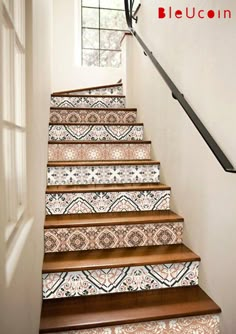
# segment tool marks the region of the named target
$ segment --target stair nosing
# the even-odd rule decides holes
[[[160,183],[156,184],[155,183],[137,184],[131,183],[133,184],[123,184],[119,185],[115,184],[99,185],[73,185],[51,186],[47,186],[46,190],[46,194],[53,193],[68,193],[99,192],[121,192],[144,191],[163,191],[167,190],[170,191],[171,187]]]
[[[63,162],[68,163],[66,162],[71,163],[77,162],[79,161],[78,160],[67,160],[68,161],[62,160],[48,160],[48,163],[65,163]],[[99,161],[101,160],[85,160],[84,161],[88,162],[91,162],[91,164],[94,162]],[[103,159],[104,163],[110,163],[111,160],[109,159]],[[136,159],[130,159],[126,161],[132,162],[132,161],[134,162],[138,160]],[[139,159],[140,162],[145,161],[147,161],[147,159]],[[83,162],[83,161],[83,160],[79,160],[80,161]],[[115,160],[118,161],[120,160]],[[115,161],[114,159],[113,161]]]
[[[86,141],[81,140],[67,141],[63,141],[57,140],[59,141],[48,141],[48,144],[52,145],[56,145],[61,144],[61,145],[72,144],[82,144],[86,145],[93,144],[107,144],[111,145],[116,144],[114,145],[129,144],[149,144],[150,146],[151,142],[152,141],[142,140],[115,140],[111,141],[109,140],[105,141],[101,141],[97,140],[98,141],[90,140],[92,141],[84,140]]]
[[[75,215],[70,214],[70,215],[65,214],[61,215],[48,215],[45,217],[44,230],[48,229],[73,228],[85,227],[104,226],[128,225],[139,225],[158,224],[179,223],[177,222],[184,223],[184,218],[178,215],[173,213],[173,217],[164,217],[164,215],[158,219],[158,217],[149,219],[144,217],[141,218],[135,217],[128,219],[128,217],[106,218],[103,217],[99,218],[99,216],[96,218],[87,219],[79,217],[75,213]],[[63,217],[67,217],[68,221],[65,219],[59,219]],[[172,212],[171,210],[168,211]]]
[[[87,110],[85,111],[90,110],[97,111],[101,110],[110,111],[126,111],[124,112],[136,111],[137,113],[137,108],[126,108],[122,107],[118,108],[102,108],[84,107],[52,107],[51,105],[50,109],[53,110]]]
[[[51,97],[77,97],[81,98],[79,97],[87,98],[91,97],[92,98],[124,98],[127,96],[123,95],[110,95],[98,94],[100,95],[92,94],[51,94]]]
[[[100,249],[68,252],[45,253],[42,271],[42,274],[62,272],[72,272],[105,269],[114,268],[133,267],[151,265],[157,265],[175,263],[200,262],[200,257],[183,244],[179,244],[175,245],[169,245],[147,246],[128,248]],[[123,254],[121,258],[119,254]],[[53,261],[51,264],[49,260]]]
[[[60,161],[62,162],[54,161],[48,162],[47,165],[49,167],[53,167],[53,166],[57,167],[70,166],[104,166],[123,165],[127,166],[130,165],[160,165],[160,161],[148,160],[106,160],[108,161],[101,160],[103,161],[98,160],[90,161],[92,160],[88,160],[86,161]],[[65,163],[64,164],[64,165],[61,164]]]
[[[127,123],[115,122],[111,123],[103,122],[98,123],[84,122],[63,122],[57,123],[53,122],[49,122],[49,125],[53,125],[58,126],[58,125],[73,126],[71,125],[80,126],[107,126],[111,127],[122,126],[144,126],[144,123],[137,122],[131,123]]]
[[[117,83],[119,84],[114,84],[99,86],[83,88],[70,90],[64,91],[53,92],[52,95],[55,94],[67,94],[80,91],[82,92],[83,91],[92,90],[103,89],[117,87],[121,87],[124,85],[121,83]]]

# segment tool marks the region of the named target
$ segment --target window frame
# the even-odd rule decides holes
[[[25,46],[25,0],[10,0],[2,2],[2,19],[0,32],[2,38],[1,42],[3,46],[0,65],[3,71],[1,90],[2,99],[1,103],[2,113],[1,121],[2,139],[2,158],[3,164],[2,172],[5,204],[4,209],[5,231],[4,236],[6,243],[10,245],[11,241],[20,223],[25,220],[27,213],[27,184],[26,177],[27,173],[26,168],[26,137],[27,133],[26,122],[26,100],[25,91],[26,87],[25,68],[25,57],[26,53]]]

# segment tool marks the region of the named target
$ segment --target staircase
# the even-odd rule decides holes
[[[170,187],[159,182],[160,162],[151,160],[151,142],[143,139],[143,124],[136,122],[137,109],[125,108],[125,98],[122,94],[122,83],[108,86],[56,93],[52,95],[50,116],[48,154],[48,186],[46,192],[45,253],[42,278],[43,286],[43,300],[40,329],[40,333],[96,334],[175,333],[187,334],[200,333],[214,334],[219,333],[219,318],[220,308],[198,287],[198,273],[200,258],[183,244],[183,218],[170,210]]]

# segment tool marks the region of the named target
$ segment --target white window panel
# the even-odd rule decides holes
[[[99,5],[99,0],[82,0],[82,6],[94,7],[98,7]]]
[[[15,168],[16,178],[16,193],[17,215],[17,220],[19,220],[24,212],[26,204],[26,192],[25,194],[26,186],[26,154],[25,150],[26,144],[25,132],[21,130],[19,130],[15,132],[15,159],[16,165],[15,163],[16,170]]]
[[[19,40],[23,47],[25,44],[25,0],[14,0],[14,19],[15,33],[16,33]]]
[[[13,68],[11,67],[12,61],[12,32],[8,26],[6,22],[3,26],[3,35],[2,33],[3,41],[3,47],[2,51],[3,55],[3,67],[2,65],[3,71],[3,120],[10,121],[12,120],[12,92],[13,88],[12,81],[12,76]]]
[[[27,206],[26,199],[26,121],[25,94],[25,50],[24,46],[25,32],[25,0],[8,0],[3,3],[2,43],[1,47],[2,55],[0,59],[3,72],[3,79],[0,94],[2,98],[2,104],[3,108],[2,117],[2,122],[3,156],[1,156],[3,167],[4,188],[1,192],[5,194],[6,212],[5,219],[6,223],[5,230],[5,238],[8,242],[9,247],[16,228],[18,224],[24,221]]]
[[[25,72],[24,55],[20,51],[17,44],[15,46],[15,81],[14,79],[15,85],[14,89],[15,93],[15,99],[14,114],[15,124],[19,126],[25,126],[25,92],[24,88],[25,76]]]
[[[4,3],[5,7],[10,15],[13,17],[13,0],[3,0],[3,5]]]
[[[5,193],[4,191],[6,202],[6,214],[7,224],[5,234],[6,241],[8,240],[15,227],[17,223],[16,197],[16,186],[15,181],[16,177],[15,175],[14,144],[14,129],[7,127],[3,129],[3,143],[4,165]]]
[[[124,1],[122,0],[100,0],[100,4],[101,8],[106,8],[119,9],[124,10]]]

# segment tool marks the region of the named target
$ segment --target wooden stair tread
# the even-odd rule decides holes
[[[94,94],[80,94],[82,95],[76,94],[58,94],[57,93],[50,95],[53,97],[76,97],[81,98],[79,97],[87,98],[91,97],[92,98],[125,98],[125,95],[106,95],[102,94],[98,95]]]
[[[93,161],[90,160],[86,161],[51,161],[47,163],[48,167],[53,166],[59,166],[57,167],[64,166],[96,166],[123,165],[159,165],[160,163],[159,161],[149,160],[111,160],[103,161],[95,160]]]
[[[66,94],[74,92],[94,90],[107,88],[120,87],[124,84],[120,83],[117,83],[115,84],[106,85],[91,87],[83,88],[70,90],[54,92],[52,95],[62,94]],[[108,96],[110,96],[109,94]]]
[[[51,110],[90,110],[97,111],[101,110],[110,111],[123,111],[128,112],[133,111],[137,111],[137,108],[105,108],[101,108],[85,107],[66,107],[62,106],[64,107],[50,107]],[[112,124],[111,122],[110,124]],[[130,124],[132,124],[131,122]]]
[[[212,301],[206,293],[198,286],[189,286],[191,287],[171,288],[140,292],[124,293],[119,293],[111,295],[102,295],[88,296],[76,298],[69,298],[53,300],[43,300],[40,329],[40,333],[54,332],[59,331],[92,328],[138,322],[167,319],[182,317],[221,313],[221,311],[218,305]]]
[[[129,212],[125,212],[95,213],[87,214],[61,215],[47,215],[45,221],[45,228],[81,227],[98,226],[121,225],[152,223],[180,222],[183,222],[184,219],[170,210],[162,210],[158,211],[151,211]]]
[[[68,141],[63,141],[57,140],[59,141],[48,141],[48,144],[113,144],[117,145],[124,144],[139,144],[137,145],[144,144],[151,144],[151,141],[145,140],[115,140],[109,141],[111,140],[103,141],[84,141],[80,140]]]
[[[159,184],[151,183],[142,184],[136,183],[138,184],[113,184],[91,185],[64,185],[52,186],[48,186],[46,190],[46,193],[61,193],[82,192],[116,192],[121,191],[119,192],[134,191],[159,191],[168,190],[172,189],[168,186],[160,183]]]
[[[116,126],[144,126],[144,123],[119,123],[114,122],[112,123],[102,122],[98,123],[84,122],[63,122],[57,123],[53,122],[49,122],[49,125],[53,125],[58,126],[63,125],[68,126],[72,125],[77,126],[107,126],[111,127]]]
[[[185,262],[200,261],[200,257],[193,252],[183,244],[179,244],[177,245],[151,246],[130,248],[108,249],[104,249],[73,252],[46,253],[44,258],[43,269],[43,273],[60,272],[87,270],[92,270],[97,269],[127,267],[170,263]]]

